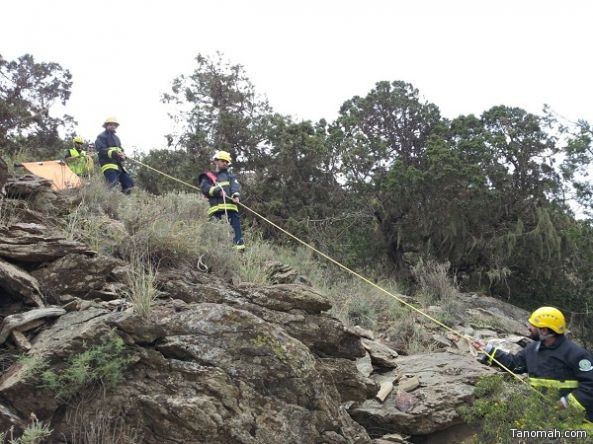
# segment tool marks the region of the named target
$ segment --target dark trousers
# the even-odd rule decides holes
[[[104,172],[105,179],[110,187],[116,186],[118,182],[121,184],[122,193],[129,194],[131,189],[134,185],[133,179],[131,177],[127,172],[121,170],[109,169]]]
[[[227,211],[228,216],[228,220],[234,231],[234,237],[233,241],[235,245],[243,245],[244,243],[242,235],[239,212],[235,211]],[[222,219],[222,217],[226,215],[224,211],[219,211],[211,215],[217,219]]]

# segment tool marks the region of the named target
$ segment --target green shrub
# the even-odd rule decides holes
[[[118,385],[122,380],[124,371],[130,362],[124,355],[124,344],[122,339],[113,333],[100,344],[89,348],[83,352],[69,358],[65,367],[60,370],[47,369],[40,374],[41,386],[52,392],[56,398],[67,400],[84,389],[96,384],[100,384],[108,388],[112,388]]]
[[[12,429],[9,433],[11,438],[6,442],[8,435],[7,433],[0,433],[0,444],[22,444],[41,444],[45,439],[50,437],[53,431],[49,427],[49,426],[34,418],[30,424],[25,429],[20,437],[15,438]]]
[[[466,421],[472,424],[481,424],[480,431],[474,438],[474,443],[492,443],[509,444],[518,442],[518,438],[513,436],[512,429],[533,431],[540,430],[544,431],[555,430],[576,430],[583,429],[584,413],[571,408],[565,409],[558,407],[560,396],[557,391],[551,390],[544,393],[536,391],[526,384],[519,382],[515,380],[508,382],[503,375],[495,375],[481,379],[476,386],[475,392],[476,400],[472,406],[460,409],[460,413]],[[572,441],[564,438],[554,441],[539,440],[541,443],[546,442],[567,443]],[[586,440],[580,440],[577,442],[593,442],[593,435]]]

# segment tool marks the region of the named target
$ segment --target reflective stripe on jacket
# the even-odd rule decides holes
[[[123,152],[120,139],[115,133],[106,130],[99,134],[95,143],[95,147],[98,153],[98,157],[101,168],[101,172],[112,169],[116,170],[123,169],[121,162],[113,157],[113,154],[117,152]]]
[[[555,343],[547,347],[540,341],[533,342],[515,355],[494,349],[489,355],[511,370],[516,373],[528,373],[530,385],[537,388],[554,388],[559,390],[562,396],[566,396],[568,403],[587,412],[587,418],[593,421],[593,357],[589,352],[562,335],[557,338]]]
[[[93,161],[87,154],[84,150],[79,150],[75,147],[71,147],[68,151],[65,157],[67,159],[75,159],[68,162],[68,167],[76,174],[80,176],[83,175],[88,175],[91,173],[93,166]]]
[[[203,173],[198,177],[198,181],[201,191],[208,199],[210,206],[208,216],[220,211],[238,211],[238,206],[230,199],[239,195],[240,191],[240,185],[234,176],[226,169],[213,173]],[[222,190],[228,197],[223,198]],[[215,180],[214,179],[208,176],[213,176]]]

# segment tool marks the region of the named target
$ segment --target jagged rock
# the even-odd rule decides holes
[[[348,327],[348,330],[353,333],[362,338],[366,338],[371,340],[375,339],[373,331],[369,330],[370,329],[365,329],[357,325],[353,327]]]
[[[342,322],[322,312],[332,307],[324,296],[308,287],[297,285],[258,286],[253,284],[243,284],[238,286],[240,292],[229,288],[220,279],[197,272],[187,274],[174,271],[166,271],[157,275],[158,288],[166,294],[187,302],[211,302],[228,304],[248,311],[267,321],[280,325],[292,336],[298,339],[310,348],[315,353],[322,357],[339,357],[354,359],[364,356],[364,350],[358,336],[346,331]]]
[[[82,298],[95,298],[103,295],[107,300],[121,297],[121,292],[114,294],[112,298],[108,293],[102,294],[102,290],[109,290],[109,281],[116,278],[110,273],[114,268],[123,266],[123,262],[108,256],[98,255],[93,257],[83,254],[70,253],[35,270],[32,274],[41,283],[47,294],[56,298],[61,294],[67,294]],[[121,291],[123,287],[112,287]]]
[[[398,353],[387,346],[379,342],[363,338],[361,341],[364,347],[370,355],[372,361],[374,365],[387,368],[395,368],[398,366],[396,358],[398,357]]]
[[[301,284],[309,286],[312,286],[310,280],[304,276],[298,274],[298,272],[292,267],[286,264],[283,264],[279,262],[272,262],[267,264],[266,273],[267,281],[273,284]]]
[[[85,245],[79,242],[66,239],[60,231],[45,226],[40,224],[28,223],[18,223],[8,227],[0,227],[0,256],[12,260],[35,263],[50,261],[60,258],[70,253],[79,253],[92,254],[93,252]]]
[[[51,189],[52,181],[30,174],[18,176],[9,178],[8,179],[5,186],[5,190],[8,197],[15,198],[25,198],[42,193],[49,193]]]
[[[482,339],[496,337],[499,335],[496,331],[487,329],[481,329],[476,331],[475,330],[473,337],[477,339]]]
[[[357,374],[354,361],[343,359],[319,359],[300,341],[288,334],[282,326],[269,322],[238,306],[210,303],[188,304],[178,300],[158,302],[151,316],[139,318],[131,308],[117,313],[95,308],[64,314],[50,327],[32,341],[31,356],[44,356],[51,365],[63,363],[71,356],[98,342],[114,329],[125,341],[134,363],[125,374],[123,384],[92,405],[119,412],[127,423],[134,426],[146,444],[183,442],[188,443],[284,443],[369,444],[370,440],[365,430],[351,418],[341,406],[342,399],[364,399],[374,384]],[[24,418],[32,410],[42,419],[53,417],[52,426],[58,436],[68,436],[72,423],[66,419],[78,412],[76,405],[62,405],[59,415],[54,415],[59,403],[49,394],[26,382],[24,369],[17,363],[0,377],[0,399],[8,402],[18,418]],[[237,303],[269,314],[272,310],[246,301],[242,291]],[[8,417],[0,412],[0,430],[9,425]],[[306,315],[301,310],[297,315],[313,318],[324,314]],[[283,312],[276,312],[280,315],[293,315]]]
[[[399,410],[396,397],[402,391],[392,392],[383,404],[375,400],[367,400],[360,406],[351,411],[351,415],[368,430],[371,436],[379,437],[388,432],[427,435],[463,422],[457,411],[458,407],[469,402],[473,399],[474,386],[482,376],[494,374],[495,369],[481,365],[471,356],[462,356],[445,352],[436,353],[408,356],[400,356],[398,360],[399,368],[403,373],[418,376],[421,385],[414,392],[406,394],[414,397],[409,403],[405,400],[399,399],[399,406],[407,411]]]
[[[433,334],[432,337],[433,341],[434,341],[439,345],[442,347],[450,347],[453,345],[451,341],[444,336],[439,334]]]
[[[107,313],[105,310],[88,310],[83,312],[66,313],[42,334],[36,336],[31,343],[32,347],[27,356],[47,359],[48,363],[64,362],[72,354],[81,352],[84,346],[95,344],[111,330],[101,317]],[[58,407],[59,403],[50,392],[41,392],[37,386],[29,383],[29,369],[26,363],[18,360],[5,372],[0,377],[0,400],[9,404],[14,415],[19,418],[26,418],[32,411],[40,418],[49,418]],[[0,414],[0,430],[5,430],[10,422],[10,418]]]
[[[367,351],[363,357],[356,359],[356,365],[358,370],[363,376],[368,377],[373,373],[373,367],[370,355]]]
[[[490,338],[487,342],[492,344],[496,347],[506,352],[513,353],[517,353],[523,349],[531,340],[522,336],[512,335],[514,336],[510,336],[499,338]]]
[[[67,312],[61,308],[49,307],[47,308],[34,309],[24,313],[7,316],[3,319],[0,331],[0,344],[2,344],[13,330],[27,331],[38,326],[37,322],[43,318],[61,316]]]
[[[12,427],[16,427],[17,430],[23,430],[26,426],[26,421],[18,415],[18,413],[8,406],[3,404],[1,399],[0,402],[0,425],[4,431],[11,429]]]
[[[19,298],[23,298],[39,307],[43,307],[44,303],[41,291],[37,279],[25,271],[15,265],[0,259],[0,290],[4,290],[13,296]]]
[[[324,379],[334,382],[341,396],[341,401],[344,403],[348,401],[354,401],[361,402],[374,395],[378,388],[377,384],[367,377],[364,376],[356,370],[356,365],[353,361],[337,358],[323,358],[318,360],[319,364],[318,368],[324,375]]]
[[[246,297],[253,303],[277,311],[289,311],[293,309],[302,310],[310,314],[314,314],[329,310],[331,306],[327,297],[315,290],[309,287],[297,284],[280,284],[272,286],[258,286],[251,284],[243,284],[238,286],[239,289],[247,290]]]
[[[399,434],[386,434],[388,435],[384,435],[380,438],[372,441],[373,444],[392,444],[394,443],[405,444],[409,443],[408,438],[409,440],[410,436],[406,436]]]
[[[22,333],[18,331],[14,330],[11,334],[13,341],[19,350],[25,351],[29,351],[31,349],[31,345],[29,341],[26,336]]]

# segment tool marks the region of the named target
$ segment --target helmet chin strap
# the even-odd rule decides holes
[[[548,331],[548,333],[546,334],[542,333],[542,329],[538,328],[538,332],[539,340],[542,341],[543,341],[548,338],[554,336],[554,334],[551,329],[547,329]]]

